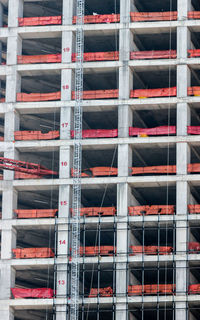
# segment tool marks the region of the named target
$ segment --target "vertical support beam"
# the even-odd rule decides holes
[[[128,62],[130,58],[131,38],[131,32],[129,28],[131,4],[131,0],[120,0],[120,22],[122,23],[122,27],[119,31],[119,59],[122,65],[119,69],[119,95],[118,118],[118,137],[129,137],[129,128],[132,124],[132,112],[129,105],[125,102],[130,98],[130,91],[133,86],[133,79],[132,72],[129,67]],[[121,257],[127,255],[128,238],[127,227],[127,212],[129,200],[129,187],[127,183],[117,184],[117,215],[123,217],[120,222],[117,223],[117,254]],[[127,292],[127,264],[118,262],[116,265],[116,320],[127,320],[126,303],[120,303],[120,297],[125,297]],[[128,177],[129,173],[128,169],[132,161],[132,153],[129,145],[118,145],[118,176]]]
[[[75,15],[75,7],[76,1],[74,0],[69,0],[67,1],[63,0],[63,6],[62,23],[64,25],[71,25],[72,23],[73,16]]]
[[[24,0],[9,0],[8,5],[8,27],[10,27],[15,28],[13,27],[18,27],[18,18],[23,17],[23,6]]]
[[[57,282],[56,286],[57,290],[57,299],[61,298],[65,301],[68,293],[67,290],[68,286],[67,282],[68,268],[68,240],[69,238],[68,221],[71,205],[71,188],[69,184],[59,185],[59,204],[58,221],[57,260]],[[66,140],[71,139],[71,131],[73,127],[72,119],[73,115],[73,110],[71,106],[69,106],[69,101],[71,101],[71,94],[74,89],[74,74],[71,68],[61,70],[61,100],[66,102],[65,106],[61,107],[60,114],[60,140]],[[64,147],[60,147],[60,162],[59,179],[69,179],[71,174],[72,156],[72,148],[66,146]],[[62,63],[71,63],[71,59],[75,44],[74,32],[64,30],[62,33]],[[75,7],[76,1],[74,0],[63,1],[62,24],[66,26],[68,25],[72,25],[72,20],[75,13]],[[67,304],[60,304],[58,299],[56,301],[56,320],[67,320]],[[63,265],[63,256],[67,260]],[[63,218],[67,220],[63,223]],[[62,223],[58,224],[60,220]]]
[[[129,137],[129,128],[132,124],[132,113],[129,106],[122,102],[128,100],[130,96],[130,91],[133,87],[133,75],[131,70],[128,65],[128,62],[130,58],[130,52],[133,45],[133,36],[131,30],[129,29],[130,13],[130,0],[123,1],[121,0],[120,5],[120,15],[121,23],[123,23],[123,28],[119,32],[119,59],[122,63],[122,65],[119,69],[119,100],[123,103],[119,103],[118,112],[118,123],[119,137]]]

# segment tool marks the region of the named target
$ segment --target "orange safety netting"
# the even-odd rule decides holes
[[[188,87],[188,96],[200,96],[200,86],[195,86],[193,87]]]
[[[149,294],[147,295],[156,294],[174,294],[176,289],[176,285],[174,284],[155,284],[151,285],[129,285],[128,288],[128,295],[138,295]]]
[[[200,126],[188,126],[187,129],[187,133],[190,134],[199,135],[200,133]]]
[[[36,17],[24,18],[20,18],[18,19],[19,25],[19,27],[26,26],[36,26],[53,25],[58,25],[62,24],[62,17],[60,16],[50,16],[46,17]]]
[[[177,53],[176,50],[167,50],[157,51],[154,50],[150,51],[135,51],[130,53],[130,58],[131,60],[144,59],[175,59],[177,57]]]
[[[200,11],[189,11],[188,14],[188,19],[200,19]]]
[[[101,297],[111,297],[113,294],[113,289],[111,287],[107,287],[105,288],[91,288],[89,296],[89,298],[96,297],[99,295]]]
[[[104,256],[112,256],[116,253],[116,249],[112,246],[90,246],[88,247],[80,247],[80,255],[83,256],[83,255],[88,256],[95,256],[99,255]]]
[[[152,215],[164,215],[168,214],[172,215],[175,214],[175,206],[173,205],[147,205],[143,206],[138,206],[128,207],[129,215],[133,216]]]
[[[100,52],[84,53],[84,61],[106,61],[119,60],[119,53],[118,51],[115,51],[111,52]],[[73,53],[72,56],[72,62],[75,62],[76,60],[76,53]]]
[[[107,23],[111,23],[120,22],[120,14],[107,14],[101,15],[95,14],[93,15],[85,15],[84,18],[84,24],[90,24]],[[75,15],[73,19],[73,24],[76,24],[77,18]]]
[[[60,92],[48,93],[32,93],[28,94],[24,93],[17,93],[17,102],[29,102],[46,101],[51,101],[60,100],[61,98],[61,92],[59,91]]]
[[[84,100],[97,99],[105,99],[114,98],[118,98],[119,92],[119,90],[118,89],[114,89],[112,90],[97,90],[87,91],[83,91],[83,98]],[[75,93],[73,90],[72,95],[72,100],[76,99],[75,98]]]
[[[132,167],[131,169],[131,173],[132,175],[143,174],[175,174],[176,172],[176,165],[165,165],[163,166],[158,166],[140,167]],[[199,166],[200,168],[200,165]]]
[[[14,253],[14,258],[19,259],[36,258],[50,258],[55,256],[55,255],[51,248],[25,248],[23,249],[12,249],[13,255]]]
[[[174,126],[159,126],[161,127],[149,128],[141,128],[129,127],[129,136],[136,136],[145,134],[150,136],[153,135],[163,135],[176,134],[176,127]]]
[[[33,218],[54,218],[58,211],[58,209],[18,209],[14,210],[14,212],[17,216],[17,218],[21,219],[26,218],[30,219]]]
[[[47,133],[43,133],[40,131],[15,131],[14,136],[16,141],[17,140],[48,140],[52,140],[60,137],[60,135],[59,131],[51,131]]]
[[[190,58],[195,57],[200,57],[200,49],[194,49],[192,50],[188,50],[188,54]]]
[[[188,209],[190,214],[193,214],[200,213],[200,204],[196,204],[194,205],[188,205]]]
[[[200,171],[200,163],[195,163],[191,164],[188,164],[188,173],[199,173]]]
[[[20,56],[18,56],[17,59],[18,64],[24,64],[41,63],[60,63],[61,61],[61,54],[49,54],[47,55],[30,55],[24,56],[26,55]]]
[[[132,22],[145,21],[168,21],[177,20],[177,11],[171,11],[167,12],[131,12],[131,20]]]
[[[82,173],[81,172],[81,177],[88,177],[105,176],[117,176],[118,172],[118,170],[117,168],[105,167],[96,167],[92,168],[84,169]],[[71,169],[71,175],[73,178],[74,174],[74,170],[72,169]]]
[[[173,251],[173,247],[167,246],[130,246],[131,253],[130,254],[131,256],[139,254],[154,255],[158,254],[162,255],[166,255],[171,253]]]
[[[141,89],[131,90],[130,94],[130,98],[140,98],[157,97],[169,97],[176,96],[177,92],[177,91],[176,87],[170,87],[172,88],[167,88],[149,89]]]
[[[198,242],[190,242],[188,245],[189,254],[190,253],[197,253],[198,252],[199,254],[200,250],[200,243]]]
[[[188,294],[200,294],[200,284],[191,284],[193,285],[189,285],[188,290]]]
[[[50,288],[37,288],[33,289],[25,288],[11,288],[11,290],[12,294],[15,299],[20,298],[33,298],[48,299],[52,299],[54,294],[54,290]]]
[[[113,138],[118,136],[118,129],[90,129],[88,130],[83,130],[82,133],[82,138]],[[71,137],[74,138],[74,130],[72,130],[71,133]]]
[[[116,208],[114,207],[87,207],[85,208],[80,208],[80,216],[92,217],[95,216],[114,216],[116,213]],[[70,209],[71,213],[72,215],[73,213],[73,209]]]

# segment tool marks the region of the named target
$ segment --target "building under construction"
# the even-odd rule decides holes
[[[85,10],[81,27],[84,35],[82,111],[81,202],[79,225],[80,247],[78,251],[79,283],[77,303],[79,307],[79,320],[200,320],[200,4],[198,0],[85,0]],[[77,174],[73,164],[76,133],[74,117],[77,95],[75,80],[77,73],[77,35],[78,29],[77,0],[0,0],[0,190],[0,237],[1,249],[0,272],[0,320],[76,320],[71,316],[72,300],[71,272],[73,257],[73,240],[72,235],[74,214],[72,200],[74,178]]]

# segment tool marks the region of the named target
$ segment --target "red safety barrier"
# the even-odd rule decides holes
[[[113,246],[91,246],[89,247],[80,247],[80,255],[83,256],[83,255],[88,256],[99,256],[97,255],[106,256],[113,256],[116,252],[116,251]]]
[[[4,141],[4,137],[0,137],[0,141]]]
[[[47,288],[28,289],[18,288],[11,288],[12,296],[13,294],[14,299],[25,298],[33,298],[48,299],[52,299],[54,295],[54,293],[53,289]]]
[[[119,53],[118,51],[115,51],[111,52],[98,52],[84,53],[83,59],[85,62],[92,61],[115,61],[119,60]],[[76,53],[73,53],[72,56],[72,62],[75,62],[76,60]]]
[[[50,258],[55,256],[55,255],[51,248],[25,248],[23,249],[12,249],[13,255],[14,253],[14,258],[18,259],[39,258]]]
[[[188,294],[200,294],[200,284],[192,284],[194,285],[189,285],[188,290]]]
[[[143,128],[129,127],[129,136],[136,136],[143,135],[143,134],[151,136],[152,135],[165,135],[176,134],[176,127],[174,126],[158,126],[160,127],[150,128]]]
[[[96,14],[92,15],[85,15],[84,18],[84,24],[90,24],[107,23],[111,23],[120,22],[120,16],[119,14],[115,14],[101,15]],[[73,19],[73,24],[76,24],[77,17],[75,15]]]
[[[58,209],[17,209],[19,210],[14,210],[14,212],[17,216],[18,219],[22,219],[26,218],[30,219],[35,218],[54,218],[58,211]]]
[[[200,96],[200,86],[196,86],[194,87],[188,87],[188,96]]]
[[[129,285],[128,288],[128,294],[129,296],[136,295],[141,295],[146,294],[150,295],[155,294],[174,294],[176,289],[176,286],[173,284],[155,284],[151,285]]]
[[[113,89],[111,90],[97,90],[87,91],[83,91],[83,100],[98,99],[103,99],[118,98],[119,92],[119,90],[117,89]],[[72,95],[72,100],[76,99],[75,98],[75,93],[73,90]]]
[[[166,50],[158,51],[153,50],[151,51],[135,51],[130,53],[130,59],[132,60],[149,59],[175,59],[177,57],[177,53],[176,50]]]
[[[111,138],[118,137],[118,129],[94,129],[95,130],[91,129],[87,130],[83,130],[82,133],[82,138]],[[74,138],[74,130],[72,130],[71,133],[71,137]]]
[[[198,204],[194,205],[188,205],[188,209],[190,214],[195,214],[200,213],[200,205]]]
[[[131,20],[132,22],[145,21],[168,21],[177,20],[177,11],[171,11],[167,12],[131,12],[130,17],[131,15]]]
[[[131,256],[138,254],[142,254],[143,253],[147,255],[157,255],[155,254],[165,255],[170,254],[173,250],[173,248],[172,247],[162,246],[130,246],[131,252]]]
[[[149,89],[141,89],[131,90],[130,94],[130,98],[142,98],[159,97],[171,97],[176,96],[177,92],[176,87],[170,87],[172,88],[167,88]]]
[[[81,172],[81,177],[89,177],[106,176],[117,176],[118,172],[118,170],[117,168],[105,167],[93,167],[95,168],[84,169],[82,173]],[[71,170],[71,174],[72,178],[74,176],[74,172],[72,168]]]
[[[154,205],[148,206],[148,205],[146,206],[138,206],[128,207],[129,215],[133,216],[152,215],[156,215],[160,214],[161,215],[168,215],[166,214],[174,215],[175,213],[175,206],[173,205]]]
[[[51,140],[56,139],[60,137],[60,135],[59,131],[50,131],[47,133],[43,133],[40,131],[15,131],[14,135],[15,139],[16,140],[20,140],[18,141],[25,140]]]
[[[0,180],[3,180],[3,175],[0,174]]]
[[[17,102],[30,102],[45,101],[49,101],[53,100],[53,101],[62,99],[61,98],[61,92],[56,92],[52,93],[32,93],[28,94],[24,93],[17,93]]]
[[[189,11],[188,14],[188,19],[200,19],[200,11]]]
[[[60,16],[49,16],[47,17],[36,17],[24,18],[20,18],[18,19],[19,27],[28,26],[36,26],[53,25],[58,25],[62,24],[62,17]]]
[[[61,63],[61,54],[49,54],[47,55],[37,55],[17,56],[17,60],[18,64],[28,64],[45,63]]]
[[[189,58],[200,57],[200,49],[195,49],[191,50],[188,50],[188,54]]]
[[[199,254],[200,250],[200,243],[196,242],[190,242],[188,245],[189,254],[190,253],[197,253],[198,252]]]
[[[105,288],[92,288],[90,291],[89,298],[93,298],[98,296],[103,297],[111,297],[113,294],[113,289],[111,287],[107,287]]]
[[[80,216],[92,217],[95,216],[115,216],[116,214],[116,208],[114,207],[89,207],[87,208],[80,208]],[[73,209],[70,209],[72,215],[73,212]]]
[[[143,174],[176,174],[176,165],[167,165],[163,166],[158,166],[140,167],[132,167],[131,169],[131,173],[132,175]],[[200,165],[199,163],[199,167],[200,169]]]
[[[188,126],[187,129],[187,133],[190,134],[199,135],[200,133],[200,126]]]
[[[200,163],[195,163],[191,164],[188,164],[188,173],[199,173],[200,171]]]

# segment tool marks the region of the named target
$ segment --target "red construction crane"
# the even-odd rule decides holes
[[[46,168],[38,164],[22,161],[0,157],[0,169],[10,170],[30,174],[41,176],[52,175],[58,175],[58,172],[53,171]]]

